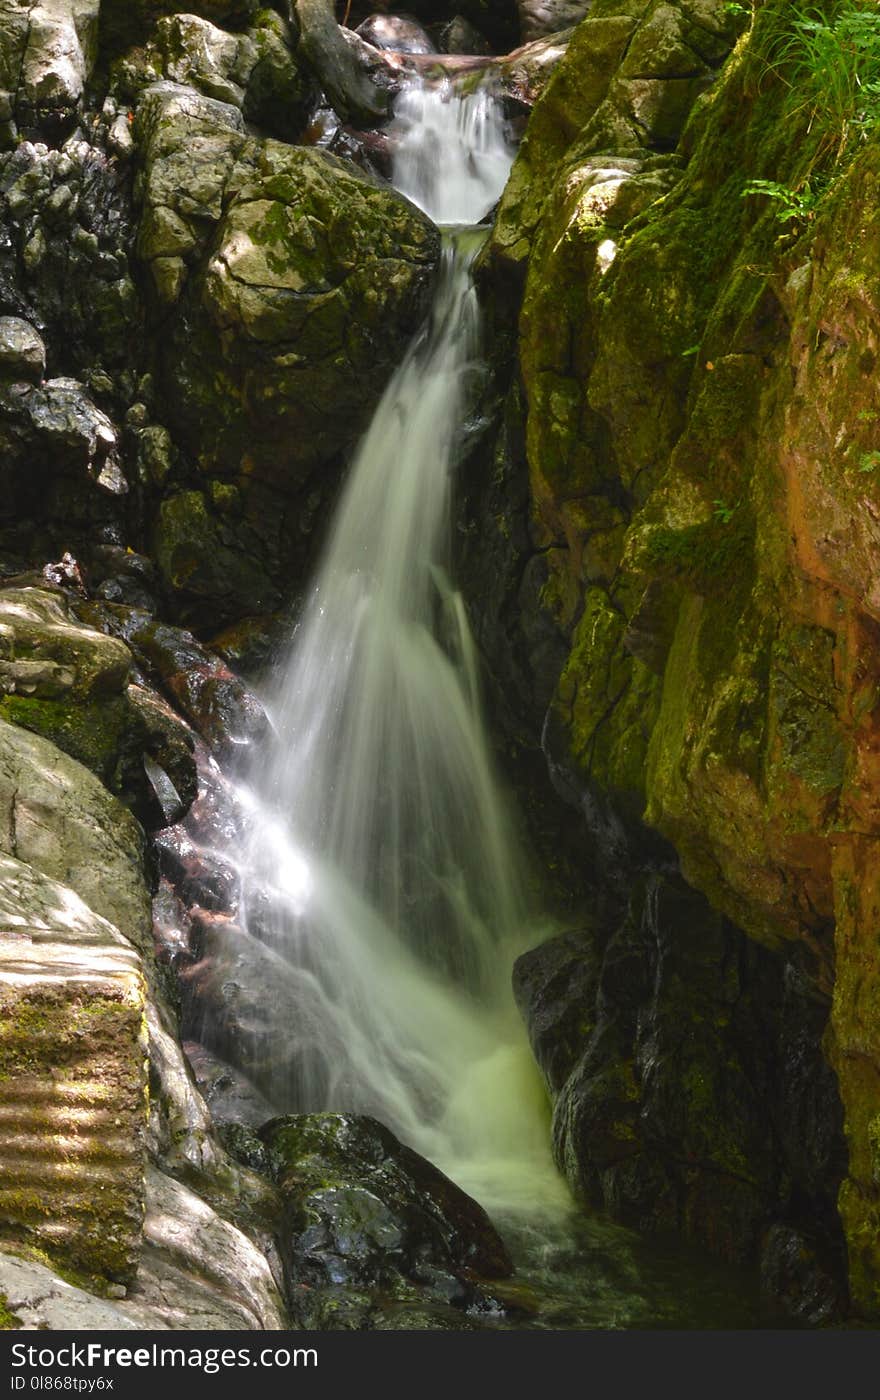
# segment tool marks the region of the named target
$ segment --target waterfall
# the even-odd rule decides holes
[[[432,315],[389,383],[353,464],[303,615],[277,673],[269,708],[275,736],[260,750],[241,790],[249,835],[241,860],[242,904],[247,936],[261,943],[271,973],[262,1015],[283,1015],[292,1052],[261,1087],[282,1111],[350,1110],[372,1113],[489,1206],[502,1209],[566,1199],[550,1157],[546,1100],[508,987],[514,955],[538,939],[523,897],[522,864],[495,776],[481,713],[475,652],[464,609],[449,573],[451,476],[480,373],[479,310],[470,270],[485,233],[479,226],[501,194],[512,158],[500,107],[485,88],[461,97],[447,85],[423,85],[401,94],[392,126],[395,185],[443,228],[442,262]],[[285,989],[274,1013],[275,985]]]

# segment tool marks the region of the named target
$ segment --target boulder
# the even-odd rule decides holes
[[[145,986],[138,954],[114,926],[91,910],[71,888],[6,855],[0,858],[0,1223],[3,1237],[36,1246],[84,1274],[129,1283],[138,1263],[144,1207],[144,1163],[147,1120]]]
[[[90,769],[148,825],[155,828],[180,819],[196,796],[194,740],[185,723],[157,696],[141,686],[127,684],[132,665],[132,653],[122,641],[74,619],[63,594],[29,587],[0,590],[0,713],[6,719],[45,737]]]
[[[311,78],[302,72],[293,55],[293,41],[289,24],[274,10],[262,9],[244,33],[227,32],[194,13],[165,15],[158,22],[149,43],[119,58],[113,68],[112,89],[120,101],[135,103],[142,89],[160,78],[189,86],[205,96],[240,109],[248,121],[283,140],[295,141],[301,138],[308,114],[318,97]]]
[[[367,42],[377,48],[405,54],[432,54],[436,52],[436,47],[425,30],[415,21],[404,15],[378,13],[369,16],[360,24],[355,32]]]
[[[122,642],[71,619],[64,595],[29,587],[0,590],[0,692],[46,699],[98,700],[121,694],[127,685],[132,655]]]
[[[428,1305],[454,1326],[456,1310],[498,1307],[479,1280],[504,1277],[513,1270],[507,1252],[484,1210],[429,1162],[399,1142],[385,1126],[366,1116],[326,1113],[274,1118],[259,1133],[273,1155],[277,1180],[285,1205],[282,1250],[292,1315],[300,1326],[368,1326],[372,1311],[397,1304],[402,1313]]]
[[[522,38],[526,41],[530,41],[548,36],[577,25],[589,14],[593,6],[593,0],[517,0]]]

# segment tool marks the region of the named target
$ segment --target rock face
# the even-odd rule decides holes
[[[3,1238],[35,1245],[86,1274],[128,1284],[139,1259],[144,1207],[144,1163],[147,1114],[145,988],[139,956],[117,929],[86,906],[76,892],[5,855],[0,860],[0,1229]]]
[[[483,1209],[427,1161],[399,1143],[391,1132],[373,1119],[357,1115],[317,1114],[272,1119],[260,1132],[275,1164],[275,1173],[285,1206],[282,1249],[293,1315],[299,1326],[345,1328],[397,1326],[455,1327],[464,1321],[456,1310],[491,1310],[491,1293],[478,1280],[507,1276],[512,1268],[505,1249]]]
[[[361,431],[405,342],[425,313],[438,251],[437,231],[403,199],[324,152],[246,138],[237,109],[170,84],[157,84],[140,102],[136,131],[144,154],[144,205],[138,248],[150,270],[159,302],[172,309],[160,367],[167,424],[199,466],[190,489],[169,490],[155,521],[153,546],[163,580],[195,621],[210,615],[215,623],[278,606],[281,580],[307,542],[311,516],[326,490],[326,467]]]
[[[278,1330],[287,1325],[283,1305],[265,1257],[244,1233],[225,1220],[191,1190],[152,1168],[148,1173],[144,1255],[135,1284],[122,1309],[138,1326],[214,1330]]]
[[[524,396],[505,465],[528,472],[532,526],[523,549],[535,562],[517,596],[526,673],[549,627],[566,652],[544,728],[544,746],[557,782],[583,812],[604,855],[639,866],[658,857],[646,826],[672,844],[687,880],[757,944],[800,962],[816,1005],[832,1003],[830,1027],[811,1032],[837,1073],[850,1161],[839,1199],[855,1303],[873,1315],[880,1299],[875,1114],[878,1050],[872,1006],[878,971],[870,931],[876,920],[876,540],[875,517],[877,277],[873,192],[880,171],[876,138],[850,150],[835,166],[787,106],[785,85],[765,80],[772,35],[791,21],[786,7],[767,2],[717,78],[741,17],[722,4],[615,4],[597,0],[540,101],[501,208],[492,253],[498,286],[525,285],[516,333]],[[825,162],[823,194],[816,204],[780,217],[779,190],[802,188],[810,162]],[[779,1248],[775,1275],[793,1277]]]
[[[6,145],[19,133],[31,135],[35,128],[56,132],[68,129],[75,118],[97,53],[98,0],[44,0],[36,5],[14,0],[4,8],[4,30],[0,48],[0,100]]]
[[[654,874],[634,887],[625,916],[617,927],[562,935],[521,958],[515,967],[515,988],[537,1058],[555,1101],[553,1124],[555,1154],[576,1192],[634,1228],[670,1230],[699,1240],[730,1261],[748,1262],[764,1252],[766,1234],[799,1217],[809,1221],[808,1235],[814,1254],[828,1260],[829,1277],[840,1276],[845,1251],[834,1205],[846,1160],[836,1076],[821,1056],[820,1039],[828,1019],[828,1002],[817,996],[796,960],[785,964],[746,939],[677,878]]]

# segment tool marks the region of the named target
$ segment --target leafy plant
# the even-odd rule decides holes
[[[776,219],[781,222],[787,222],[793,219],[808,220],[812,218],[820,196],[819,190],[811,188],[810,182],[806,182],[800,190],[794,190],[783,184],[773,181],[754,178],[747,183],[742,192],[742,197],[753,195],[762,195],[777,203]]]
[[[858,468],[859,472],[864,473],[874,472],[880,465],[880,451],[874,450],[863,454],[860,458]]]
[[[717,523],[724,525],[728,525],[735,514],[738,507],[738,503],[731,505],[721,499],[717,499],[713,501],[713,517]]]
[[[828,11],[796,3],[781,6],[765,51],[767,65],[791,89],[790,114],[806,116],[808,134],[815,128],[819,138],[815,160],[829,154],[836,160],[841,159],[853,139],[866,136],[880,124],[880,12],[875,0],[841,0]]]

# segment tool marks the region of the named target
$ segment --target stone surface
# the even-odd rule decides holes
[[[16,1329],[31,1331],[73,1330],[86,1332],[135,1330],[144,1324],[131,1318],[116,1304],[92,1294],[62,1279],[42,1263],[0,1250],[0,1295]]]
[[[138,1326],[203,1330],[279,1330],[287,1327],[283,1304],[265,1257],[245,1234],[225,1220],[191,1190],[161,1172],[149,1170],[143,1262],[123,1308]]]
[[[144,163],[139,255],[149,268],[157,300],[170,311],[158,363],[165,426],[198,467],[188,481],[168,490],[154,517],[152,547],[163,581],[187,620],[214,628],[251,613],[275,610],[310,549],[314,515],[337,480],[341,454],[359,435],[403,346],[427,308],[438,251],[437,232],[406,201],[345,163],[316,150],[246,137],[238,108],[168,82],[150,86],[139,103],[135,131]]]
[[[68,698],[84,701],[106,698],[122,693],[127,683],[131,666],[131,653],[121,641],[79,624],[71,618],[63,595],[31,588],[0,590],[0,689],[5,693],[52,700]]]
[[[871,236],[879,150],[874,140],[844,153],[815,209],[781,220],[774,200],[745,190],[755,178],[800,187],[808,133],[784,109],[784,89],[761,87],[772,24],[788,19],[784,7],[766,4],[724,68],[720,65],[741,24],[731,6],[689,3],[630,6],[597,0],[540,100],[501,209],[492,252],[499,287],[526,281],[516,333],[524,396],[521,422],[532,513],[527,549],[542,552],[519,596],[533,638],[541,615],[566,639],[567,653],[542,735],[556,781],[585,816],[597,849],[617,865],[645,857],[649,826],[673,845],[686,879],[752,939],[801,963],[818,999],[833,998],[824,1050],[838,1077],[846,1124],[850,1172],[839,1193],[854,1300],[872,1315],[878,1306],[876,1146],[876,962],[866,933],[876,922],[876,587],[876,240]],[[603,65],[591,59],[591,36],[608,41]]]
[[[376,1120],[358,1115],[318,1114],[276,1118],[259,1133],[275,1161],[275,1173],[285,1206],[282,1249],[292,1316],[299,1326],[330,1328],[372,1327],[375,1310],[397,1303],[402,1319],[415,1311],[435,1308],[438,1325],[456,1325],[456,1310],[499,1307],[479,1281],[508,1275],[513,1269],[505,1249],[483,1209],[431,1164],[397,1141],[393,1134]]]
[[[836,1191],[845,1167],[841,1109],[835,1079],[821,1052],[830,1006],[795,964],[786,965],[752,944],[710,909],[701,897],[670,876],[652,876],[634,888],[622,922],[556,938],[523,956],[515,967],[515,989],[534,1050],[555,1101],[553,1124],[556,1158],[577,1193],[638,1230],[678,1230],[730,1260],[746,1262],[758,1256],[768,1223],[785,1221],[808,1201],[810,1226],[822,1236],[840,1310],[843,1247],[835,1210]],[[805,1316],[816,1300],[801,1298]],[[787,1288],[794,1306],[796,1279]]]
[[[143,878],[143,833],[133,817],[88,770],[41,737],[0,720],[0,801],[4,815],[0,823],[0,849],[70,887],[98,914],[110,921],[141,951],[151,947],[149,902]]]
[[[147,1121],[145,987],[138,955],[118,930],[91,910],[72,889],[15,860],[0,856],[0,1235],[37,1246],[57,1260],[88,1274],[128,1284],[138,1264],[144,1207],[144,1158]]]
[[[0,320],[0,374],[4,379],[23,380],[39,384],[45,371],[46,359],[45,346],[39,334],[29,322],[20,317],[2,316]]]
[[[3,9],[2,39],[0,43],[0,91],[7,99],[10,116],[6,131],[7,143],[19,130],[28,134],[43,130],[50,135],[69,130],[82,100],[85,85],[97,55],[98,0],[41,0],[33,5],[21,0],[6,0]]]
[[[243,33],[224,30],[195,13],[165,15],[158,21],[149,43],[119,58],[114,65],[112,87],[119,99],[136,102],[141,90],[154,81],[165,79],[192,87],[205,96],[238,108],[249,121],[281,139],[295,141],[301,137],[309,111],[317,96],[310,78],[303,74],[294,57],[291,28],[278,12],[263,8]]]

